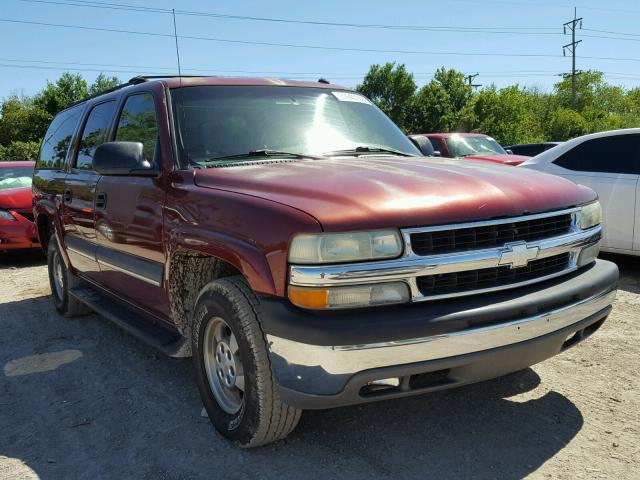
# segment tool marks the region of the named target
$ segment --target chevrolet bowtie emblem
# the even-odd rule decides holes
[[[511,243],[505,245],[505,249],[501,254],[498,264],[501,266],[508,265],[513,269],[527,266],[530,261],[535,259],[538,257],[539,247],[530,247],[524,242],[520,243]]]

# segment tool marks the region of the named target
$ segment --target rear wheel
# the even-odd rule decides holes
[[[48,261],[48,271],[51,290],[55,307],[59,313],[67,317],[89,314],[91,311],[88,307],[75,298],[69,295],[69,290],[80,286],[80,281],[67,267],[62,257],[55,233],[49,240],[47,253]]]
[[[264,445],[286,437],[296,426],[300,418],[301,410],[288,406],[280,401],[275,382],[271,371],[266,344],[255,307],[259,301],[241,277],[230,277],[212,282],[203,288],[196,302],[192,340],[194,362],[198,386],[205,408],[212,423],[221,434],[243,447],[254,447]]]

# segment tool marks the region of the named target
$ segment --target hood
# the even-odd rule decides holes
[[[9,209],[21,210],[32,209],[32,187],[25,187],[23,188],[19,188],[0,190],[0,209],[10,210]]]
[[[422,226],[506,217],[565,208],[588,202],[596,198],[594,192],[560,177],[520,168],[506,168],[488,163],[411,157],[360,157],[297,161],[263,162],[247,165],[195,170],[195,184],[203,187],[221,189],[259,197],[290,206],[306,212],[316,218],[326,231],[352,230],[369,228]]]
[[[530,159],[532,157],[514,154],[510,155],[494,154],[496,155],[470,155],[463,158],[466,160],[476,160],[489,162],[513,166],[516,166]]]

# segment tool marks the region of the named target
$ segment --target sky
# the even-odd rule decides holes
[[[514,83],[549,90],[571,66],[571,56],[562,57],[563,46],[572,40],[563,34],[562,24],[574,18],[574,4],[566,0],[443,0],[385,1],[373,0],[273,1],[237,0],[233,1],[161,0],[0,0],[0,99],[12,94],[32,95],[66,71],[80,72],[90,83],[101,72],[126,80],[138,74],[177,74],[173,16],[163,9],[175,9],[182,73],[305,79],[326,78],[335,83],[351,87],[358,85],[372,64],[392,61],[406,65],[419,86],[428,82],[438,67],[455,68],[467,74],[479,73],[473,83],[503,87]],[[636,0],[577,0],[577,16],[583,18],[582,29],[577,31],[577,69],[597,69],[607,73],[607,82],[632,88],[640,85],[640,3]],[[230,18],[220,15],[289,20],[285,22]],[[360,26],[322,25],[289,21],[343,23]],[[91,30],[95,28],[121,32]]]

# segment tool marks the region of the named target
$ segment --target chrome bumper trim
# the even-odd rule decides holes
[[[418,256],[411,252],[397,259],[382,261],[350,264],[311,266],[290,265],[289,280],[290,285],[313,287],[328,287],[403,280],[409,284],[412,294],[412,301],[432,300],[513,288],[550,279],[574,271],[577,267],[577,261],[581,250],[600,241],[603,228],[599,226],[584,231],[580,230],[556,237],[526,243],[529,248],[538,248],[537,258],[541,259],[565,253],[570,253],[569,261],[566,269],[557,273],[527,281],[483,289],[450,294],[423,296],[417,288],[416,277],[499,267],[505,248],[501,247],[433,256]]]
[[[612,304],[616,293],[613,287],[596,295],[561,308],[533,316],[502,323],[445,334],[421,338],[362,345],[332,346],[320,346],[302,343],[267,334],[267,341],[271,354],[282,358],[290,365],[318,367],[330,374],[353,374],[364,370],[440,359],[487,350],[534,339],[570,326],[598,313]]]

